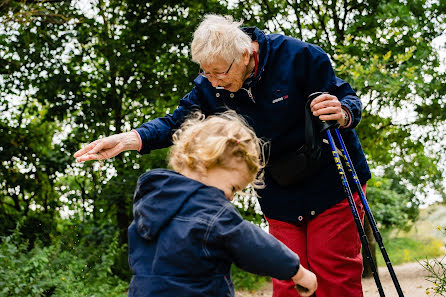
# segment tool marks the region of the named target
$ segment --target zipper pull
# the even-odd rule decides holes
[[[251,99],[253,103],[256,103],[254,96],[253,96],[251,91],[251,87],[248,88],[250,89],[243,88],[248,94],[249,98]]]

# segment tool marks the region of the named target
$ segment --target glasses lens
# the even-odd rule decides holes
[[[199,75],[200,75],[206,78],[211,78],[213,77],[219,79],[225,79],[229,71],[230,71],[235,60],[233,60],[231,64],[229,66],[226,72],[214,73],[210,73],[206,75],[203,69],[199,68]]]

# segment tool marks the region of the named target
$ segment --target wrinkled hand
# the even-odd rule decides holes
[[[341,104],[337,97],[329,94],[322,94],[317,97],[311,102],[310,107],[312,112],[314,116],[318,116],[321,121],[327,121],[334,120],[338,122],[340,126],[344,126],[347,124]]]
[[[101,139],[94,141],[75,153],[74,156],[77,162],[82,162],[92,160],[102,160],[114,157],[115,156],[124,151],[131,150],[137,150],[140,146],[140,140],[135,131],[130,132],[122,133],[114,135]]]
[[[292,277],[292,279],[296,285],[296,288],[301,297],[308,297],[313,295],[317,288],[317,279],[315,274],[310,271],[306,269],[301,265],[298,271],[295,276]]]

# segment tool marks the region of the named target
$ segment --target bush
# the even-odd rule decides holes
[[[123,248],[118,246],[116,237],[110,244],[108,249],[104,251],[99,249],[91,253],[91,258],[79,257],[82,246],[70,251],[64,250],[60,241],[44,248],[38,243],[28,252],[28,243],[21,238],[18,228],[12,235],[2,238],[0,245],[0,296],[65,296],[121,296],[129,285],[112,274],[111,269],[117,255],[121,253]]]
[[[251,291],[256,290],[258,289],[268,281],[270,280],[270,278],[265,276],[261,276],[254,274],[252,274],[241,269],[234,265],[232,265],[231,272],[231,277],[233,281],[236,290],[247,290]]]
[[[429,275],[426,279],[434,284],[434,286],[426,290],[426,294],[430,294],[431,291],[442,296],[446,296],[446,265],[444,264],[445,256],[441,260],[437,259],[427,260],[424,261],[423,266],[429,273]]]
[[[435,295],[446,296],[446,265],[444,261],[446,257],[442,257],[442,259],[437,259],[425,260],[421,265],[430,273],[426,279],[431,282],[432,282],[434,286],[426,290],[426,294],[431,294],[429,293],[434,291]],[[446,228],[439,226],[436,228],[446,236]]]
[[[419,261],[421,259],[438,257],[444,254],[441,248],[443,244],[438,240],[433,238],[420,240],[416,240],[408,237],[401,237],[389,238],[386,236],[384,236],[384,245],[388,254],[392,264],[395,265],[406,263]],[[386,266],[382,256],[377,256],[378,266]]]

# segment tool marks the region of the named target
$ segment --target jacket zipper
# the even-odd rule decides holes
[[[254,96],[252,94],[251,87],[247,88],[249,89],[244,88],[240,88],[244,90],[248,93],[249,98],[251,99],[253,103],[256,103]]]

